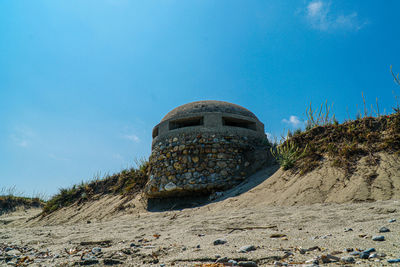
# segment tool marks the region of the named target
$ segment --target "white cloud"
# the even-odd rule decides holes
[[[311,2],[307,7],[308,11],[308,15],[311,16],[320,16],[323,5],[322,1],[318,1],[316,2]]]
[[[28,147],[31,143],[31,141],[34,136],[34,134],[32,130],[28,128],[24,127],[22,128],[17,128],[11,135],[10,133],[10,138],[14,144],[20,147],[24,148]]]
[[[140,138],[136,135],[135,134],[131,134],[129,135],[125,135],[122,137],[133,142],[138,143],[140,142]]]
[[[306,11],[306,17],[311,26],[316,29],[323,31],[335,30],[336,29],[341,29],[357,31],[361,29],[366,24],[365,20],[363,23],[359,18],[357,12],[353,12],[347,15],[337,15],[332,12],[330,6],[332,5],[328,2],[321,0],[315,0],[310,2],[307,6]]]
[[[301,126],[303,124],[299,118],[297,116],[291,115],[289,119],[290,120],[284,119],[281,121],[283,122],[290,125],[290,126],[295,127]]]

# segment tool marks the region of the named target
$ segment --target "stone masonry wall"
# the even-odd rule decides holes
[[[239,183],[244,180],[250,171],[254,170],[254,154],[258,151],[265,151],[266,140],[255,137],[245,137],[232,134],[226,134],[204,133],[200,134],[182,133],[173,137],[167,137],[153,144],[152,153],[150,157],[150,170],[149,181],[146,186],[145,191],[149,197],[163,197],[185,195],[193,193],[208,193],[216,190],[227,189]]]

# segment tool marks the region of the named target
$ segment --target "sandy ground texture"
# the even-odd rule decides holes
[[[316,204],[305,206],[282,207],[276,206],[263,206],[242,208],[237,206],[238,198],[232,198],[220,203],[214,203],[203,207],[173,211],[132,214],[127,214],[110,220],[58,225],[22,227],[26,218],[38,214],[38,210],[19,211],[0,218],[2,225],[0,229],[1,265],[16,264],[18,259],[23,263],[39,266],[105,265],[118,264],[125,266],[196,266],[217,261],[234,260],[242,265],[246,262],[252,266],[269,266],[287,263],[291,265],[309,264],[336,261],[349,257],[365,266],[391,265],[386,260],[399,258],[400,235],[400,221],[393,221],[399,217],[400,203],[394,200],[369,203],[331,204]],[[357,255],[350,255],[351,251],[359,252],[370,248],[375,248],[376,258],[362,259]],[[384,235],[385,241],[373,241],[372,236]],[[387,227],[391,232],[379,233],[381,227]],[[240,251],[243,246],[250,246],[247,251]]]
[[[85,265],[100,266],[110,265],[133,266],[280,266],[352,265],[373,266],[399,265],[388,261],[400,258],[400,207],[399,196],[400,166],[396,157],[382,154],[378,165],[360,162],[354,175],[346,178],[339,170],[332,169],[328,162],[313,172],[301,177],[278,170],[275,166],[262,170],[240,186],[215,196],[216,200],[206,203],[188,203],[196,207],[162,211],[147,211],[145,201],[139,196],[129,201],[118,196],[101,198],[95,201],[62,209],[44,218],[39,217],[39,209],[21,210],[0,216],[0,265],[61,266]],[[376,237],[384,241],[375,241]]]

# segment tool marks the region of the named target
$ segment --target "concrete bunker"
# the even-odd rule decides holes
[[[197,101],[180,106],[169,112],[153,130],[152,135],[153,139],[150,160],[149,180],[145,188],[146,195],[151,198],[158,198],[198,194],[208,194],[214,191],[227,189],[241,182],[249,175],[270,161],[268,149],[269,144],[264,131],[264,126],[252,112],[238,105],[221,101]]]

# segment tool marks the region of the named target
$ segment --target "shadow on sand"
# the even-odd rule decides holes
[[[187,208],[191,208],[198,207],[206,205],[210,203],[217,202],[242,194],[248,191],[262,183],[272,175],[279,169],[279,165],[274,165],[265,168],[257,172],[238,185],[228,190],[220,192],[217,192],[211,195],[192,196],[188,196],[165,198],[158,198],[148,199],[147,204],[147,210],[151,212],[158,212],[172,210],[181,210]]]

